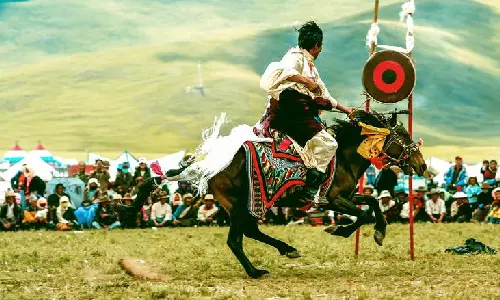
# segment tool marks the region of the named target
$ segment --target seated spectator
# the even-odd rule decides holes
[[[467,194],[466,194],[462,192],[458,192],[453,195],[453,197],[455,200],[452,205],[451,208],[451,221],[461,223],[466,222],[470,222],[470,221],[472,217],[472,211],[471,207],[467,201]]]
[[[58,222],[56,228],[59,231],[65,231],[70,230],[76,225],[78,225],[75,214],[74,215],[74,210],[69,201],[69,197],[64,196],[60,198],[60,203],[57,209],[57,216]]]
[[[211,194],[206,194],[204,198],[204,204],[199,207],[198,212],[198,224],[203,226],[204,225],[210,226],[210,225],[214,224],[214,219],[218,210],[216,206],[214,204],[214,196]]]
[[[136,204],[139,206],[133,205],[132,197],[130,193],[126,193],[122,201],[123,201],[122,205],[118,206],[117,207],[120,222],[122,228],[137,228],[139,221],[140,210],[143,206],[138,203]]]
[[[397,218],[399,214],[399,211],[394,210],[395,206],[396,205],[394,200],[392,200],[392,197],[389,191],[385,190],[383,190],[380,194],[378,198],[380,208],[384,216],[388,223],[391,223],[397,221]]]
[[[416,195],[413,196],[414,205],[416,205],[415,209],[414,218],[415,222],[427,222],[429,221],[429,217],[426,211],[426,201],[427,203],[426,196],[425,196],[427,191],[424,186],[420,186],[416,191]]]
[[[93,203],[100,199],[101,195],[101,191],[99,188],[100,184],[97,178],[90,178],[88,182],[88,184],[84,193],[84,199],[88,200]]]
[[[79,178],[85,184],[83,185],[87,185],[89,178],[89,177],[86,173],[86,166],[85,162],[81,161],[78,164],[78,169],[79,169],[78,173],[74,174],[73,177],[74,178]]]
[[[458,156],[456,157],[455,158],[455,165],[451,166],[449,170],[445,173],[444,178],[446,184],[447,184],[448,188],[452,186],[455,187],[462,187],[462,191],[466,185],[467,179],[467,173],[465,168],[463,165],[463,161],[462,157]]]
[[[17,230],[21,223],[22,214],[20,206],[16,204],[16,195],[14,191],[10,190],[5,193],[5,202],[0,208],[0,230],[5,231],[13,231]]]
[[[134,179],[132,175],[129,171],[130,166],[128,162],[124,162],[123,164],[119,165],[118,172],[115,179],[114,183],[115,191],[123,196],[125,195],[123,194],[130,192],[131,188],[134,184]]]
[[[395,203],[396,201],[396,205],[401,206],[408,201],[408,195],[405,190],[404,188],[400,189],[396,189],[395,191],[396,197]]]
[[[180,181],[178,181],[178,189],[175,191],[180,194],[184,197],[184,195],[188,193],[192,193],[192,189],[188,181],[182,180]]]
[[[482,175],[483,173],[484,182],[488,182],[491,186],[495,186],[497,181],[497,164],[496,160],[491,160],[493,161],[489,162],[486,160],[484,161],[483,162],[483,166],[481,170]]]
[[[490,186],[491,185],[486,182],[484,182],[481,187],[481,193],[478,195],[477,208],[474,213],[474,219],[479,222],[483,222],[486,218],[490,210],[491,205],[493,201],[493,196],[491,192]]]
[[[194,202],[193,195],[188,193],[183,196],[183,204],[178,207],[173,216],[173,224],[177,226],[188,227],[192,226],[196,223],[197,215],[197,207]]]
[[[410,202],[408,201],[404,203],[403,202],[402,208],[400,214],[400,221],[405,224],[409,223],[410,213]],[[415,198],[414,197],[413,206],[413,214],[414,218],[419,211],[419,209],[417,209],[418,200]],[[416,219],[413,220],[417,221],[416,220]]]
[[[94,221],[92,224],[93,227],[99,229],[103,228],[106,229],[112,229],[120,227],[121,225],[118,219],[118,216],[114,208],[111,204],[110,198],[106,196],[102,196],[99,200],[99,202]]]
[[[35,196],[41,196],[45,193],[45,189],[46,187],[45,183],[39,176],[35,175],[34,170],[27,166],[24,169],[24,178],[23,182],[21,182],[20,181],[21,187],[20,189],[24,191],[24,196],[25,194],[26,199],[29,199],[32,194]]]
[[[138,185],[141,181],[149,179],[151,177],[151,173],[149,168],[146,163],[146,159],[144,158],[140,158],[139,161],[139,165],[136,169],[134,173],[133,180],[133,184]]]
[[[488,222],[492,224],[500,224],[500,187],[498,187],[493,190],[492,194],[494,199],[492,204],[491,205],[490,211],[488,215]]]
[[[439,223],[443,222],[443,220],[446,214],[446,209],[445,205],[444,200],[440,199],[438,193],[436,189],[431,189],[431,190],[428,194],[430,197],[430,201],[429,199],[426,203],[426,212],[429,218],[432,223]]]
[[[112,205],[115,206],[121,206],[122,204],[123,197],[119,194],[115,194],[117,193],[113,194],[111,198],[113,199],[113,201]]]
[[[153,203],[151,211],[151,216],[152,226],[159,227],[163,227],[171,225],[172,219],[172,210],[170,206],[167,202],[168,198],[168,194],[162,190],[159,194],[159,202]]]
[[[104,162],[100,159],[99,159],[97,160],[96,161],[96,168],[92,174],[90,176],[91,179],[96,179],[97,185],[99,189],[100,189],[102,193],[106,193],[108,189],[108,186],[110,177],[108,169],[109,169],[109,162],[105,161]],[[91,197],[87,199],[92,199],[92,197]],[[89,178],[89,182],[90,184],[90,180]]]
[[[151,197],[152,196],[148,197],[146,204],[143,205],[141,209],[142,218],[141,219],[141,228],[145,228],[152,224],[151,217],[152,208],[153,202]]]
[[[63,184],[60,183],[55,186],[54,193],[48,196],[48,219],[53,221],[54,222],[57,218],[56,219],[56,214],[57,206],[58,208],[60,202],[60,198],[63,196],[69,197],[70,196],[65,193],[65,189]]]
[[[38,199],[37,204],[38,209],[36,213],[35,217],[38,221],[40,223],[45,225],[48,224],[48,203],[47,199],[43,198],[39,198],[41,199]]]
[[[474,211],[477,207],[477,197],[479,193],[480,195],[481,189],[477,181],[477,177],[473,176],[470,176],[468,180],[468,184],[465,190],[465,192],[467,195],[469,203]]]
[[[95,217],[96,209],[97,211],[98,204],[93,204],[88,200],[84,200],[81,205],[75,212],[76,219],[78,223],[81,227],[83,229],[88,229],[92,228],[92,224]]]
[[[177,208],[181,205],[182,205],[182,195],[180,193],[176,192],[173,195],[172,201],[171,203],[172,211],[175,212]]]
[[[29,206],[24,210],[23,214],[22,227],[25,229],[36,229],[36,230],[40,229],[41,225],[37,219],[36,216],[37,211],[39,210],[37,205],[38,201],[38,200],[35,195],[33,195],[28,199],[29,203]]]

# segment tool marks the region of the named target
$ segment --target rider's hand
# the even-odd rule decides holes
[[[312,80],[310,79],[309,78],[306,82],[306,87],[312,92],[316,92],[320,90],[318,89],[320,89],[318,84]]]
[[[355,109],[353,108],[346,107],[345,109],[345,113],[348,115],[349,119],[353,120],[354,116]]]

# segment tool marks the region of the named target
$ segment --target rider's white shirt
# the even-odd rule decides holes
[[[293,88],[302,93],[314,97],[322,97],[328,99],[332,102],[333,107],[337,107],[337,100],[332,97],[319,75],[318,71],[313,62],[315,58],[306,50],[298,47],[294,47],[289,50],[279,62],[272,62],[267,68],[260,80],[260,87],[264,89],[268,94],[268,96],[279,100],[279,94],[284,90],[288,88]],[[321,91],[317,94],[315,94],[310,91],[302,84],[286,80],[288,78],[296,75],[301,75],[310,78],[319,85]]]

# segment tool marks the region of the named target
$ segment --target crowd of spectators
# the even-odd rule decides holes
[[[229,217],[211,193],[198,197],[195,189],[186,181],[179,181],[177,190],[171,194],[167,184],[158,186],[151,194],[145,203],[136,202],[137,185],[142,181],[151,177],[151,172],[144,160],[140,160],[139,166],[131,173],[128,163],[120,165],[115,179],[111,181],[108,162],[97,160],[95,170],[87,175],[85,163],[80,161],[78,174],[73,175],[86,183],[82,205],[76,208],[62,184],[57,184],[52,194],[45,195],[45,183],[27,166],[11,180],[13,190],[7,191],[5,197],[6,201],[0,208],[0,230],[36,229],[69,230],[131,228],[145,228],[207,226],[225,226],[229,224]],[[416,222],[440,223],[445,222],[486,222],[500,224],[500,188],[496,161],[484,161],[482,171],[484,179],[482,183],[474,176],[469,177],[461,157],[457,157],[454,164],[445,175],[445,184],[440,187],[430,184],[426,187],[421,186],[413,191],[413,217]],[[410,213],[409,195],[405,188],[397,185],[398,171],[392,168],[383,168],[375,180],[375,187],[368,185],[364,186],[363,195],[377,197],[381,209],[388,223],[405,223],[409,221]],[[305,223],[308,213],[300,209],[272,208],[259,223],[264,224],[284,224],[293,225]],[[353,221],[351,217],[342,215],[332,211],[324,211],[324,224],[347,224]],[[20,205],[19,190],[26,194],[24,206]],[[368,212],[373,215],[368,207],[364,207]]]
[[[90,174],[85,173],[86,167],[84,162],[79,162],[79,172],[73,176],[80,179],[86,184],[82,204],[78,208],[71,200],[70,196],[64,192],[64,184],[57,184],[52,194],[44,195],[45,183],[35,175],[29,166],[24,166],[24,170],[16,175],[11,181],[13,189],[6,192],[5,201],[0,210],[0,230],[43,229],[64,231],[69,230],[131,228],[143,228],[207,226],[219,225],[224,226],[229,224],[229,216],[217,202],[212,194],[207,194],[200,197],[195,196],[196,192],[187,181],[179,181],[177,190],[170,196],[168,185],[164,184],[157,187],[150,195],[145,203],[136,200],[137,187],[141,182],[151,177],[151,171],[143,159],[132,175],[129,171],[129,163],[124,163],[118,167],[118,172],[114,181],[110,181],[109,170],[109,162],[98,160],[94,171]],[[20,189],[26,196],[23,210],[21,203]]]

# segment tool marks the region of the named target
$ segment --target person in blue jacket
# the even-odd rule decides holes
[[[445,173],[444,178],[445,182],[449,188],[453,186],[454,187],[461,187],[462,190],[465,190],[465,186],[467,185],[467,173],[466,169],[463,165],[463,161],[462,157],[458,156],[456,157],[455,158],[455,165],[454,165]]]
[[[473,211],[477,208],[478,195],[481,193],[481,188],[478,183],[477,181],[477,177],[473,176],[470,176],[468,180],[468,184],[465,190],[466,193],[468,198],[468,201]]]

